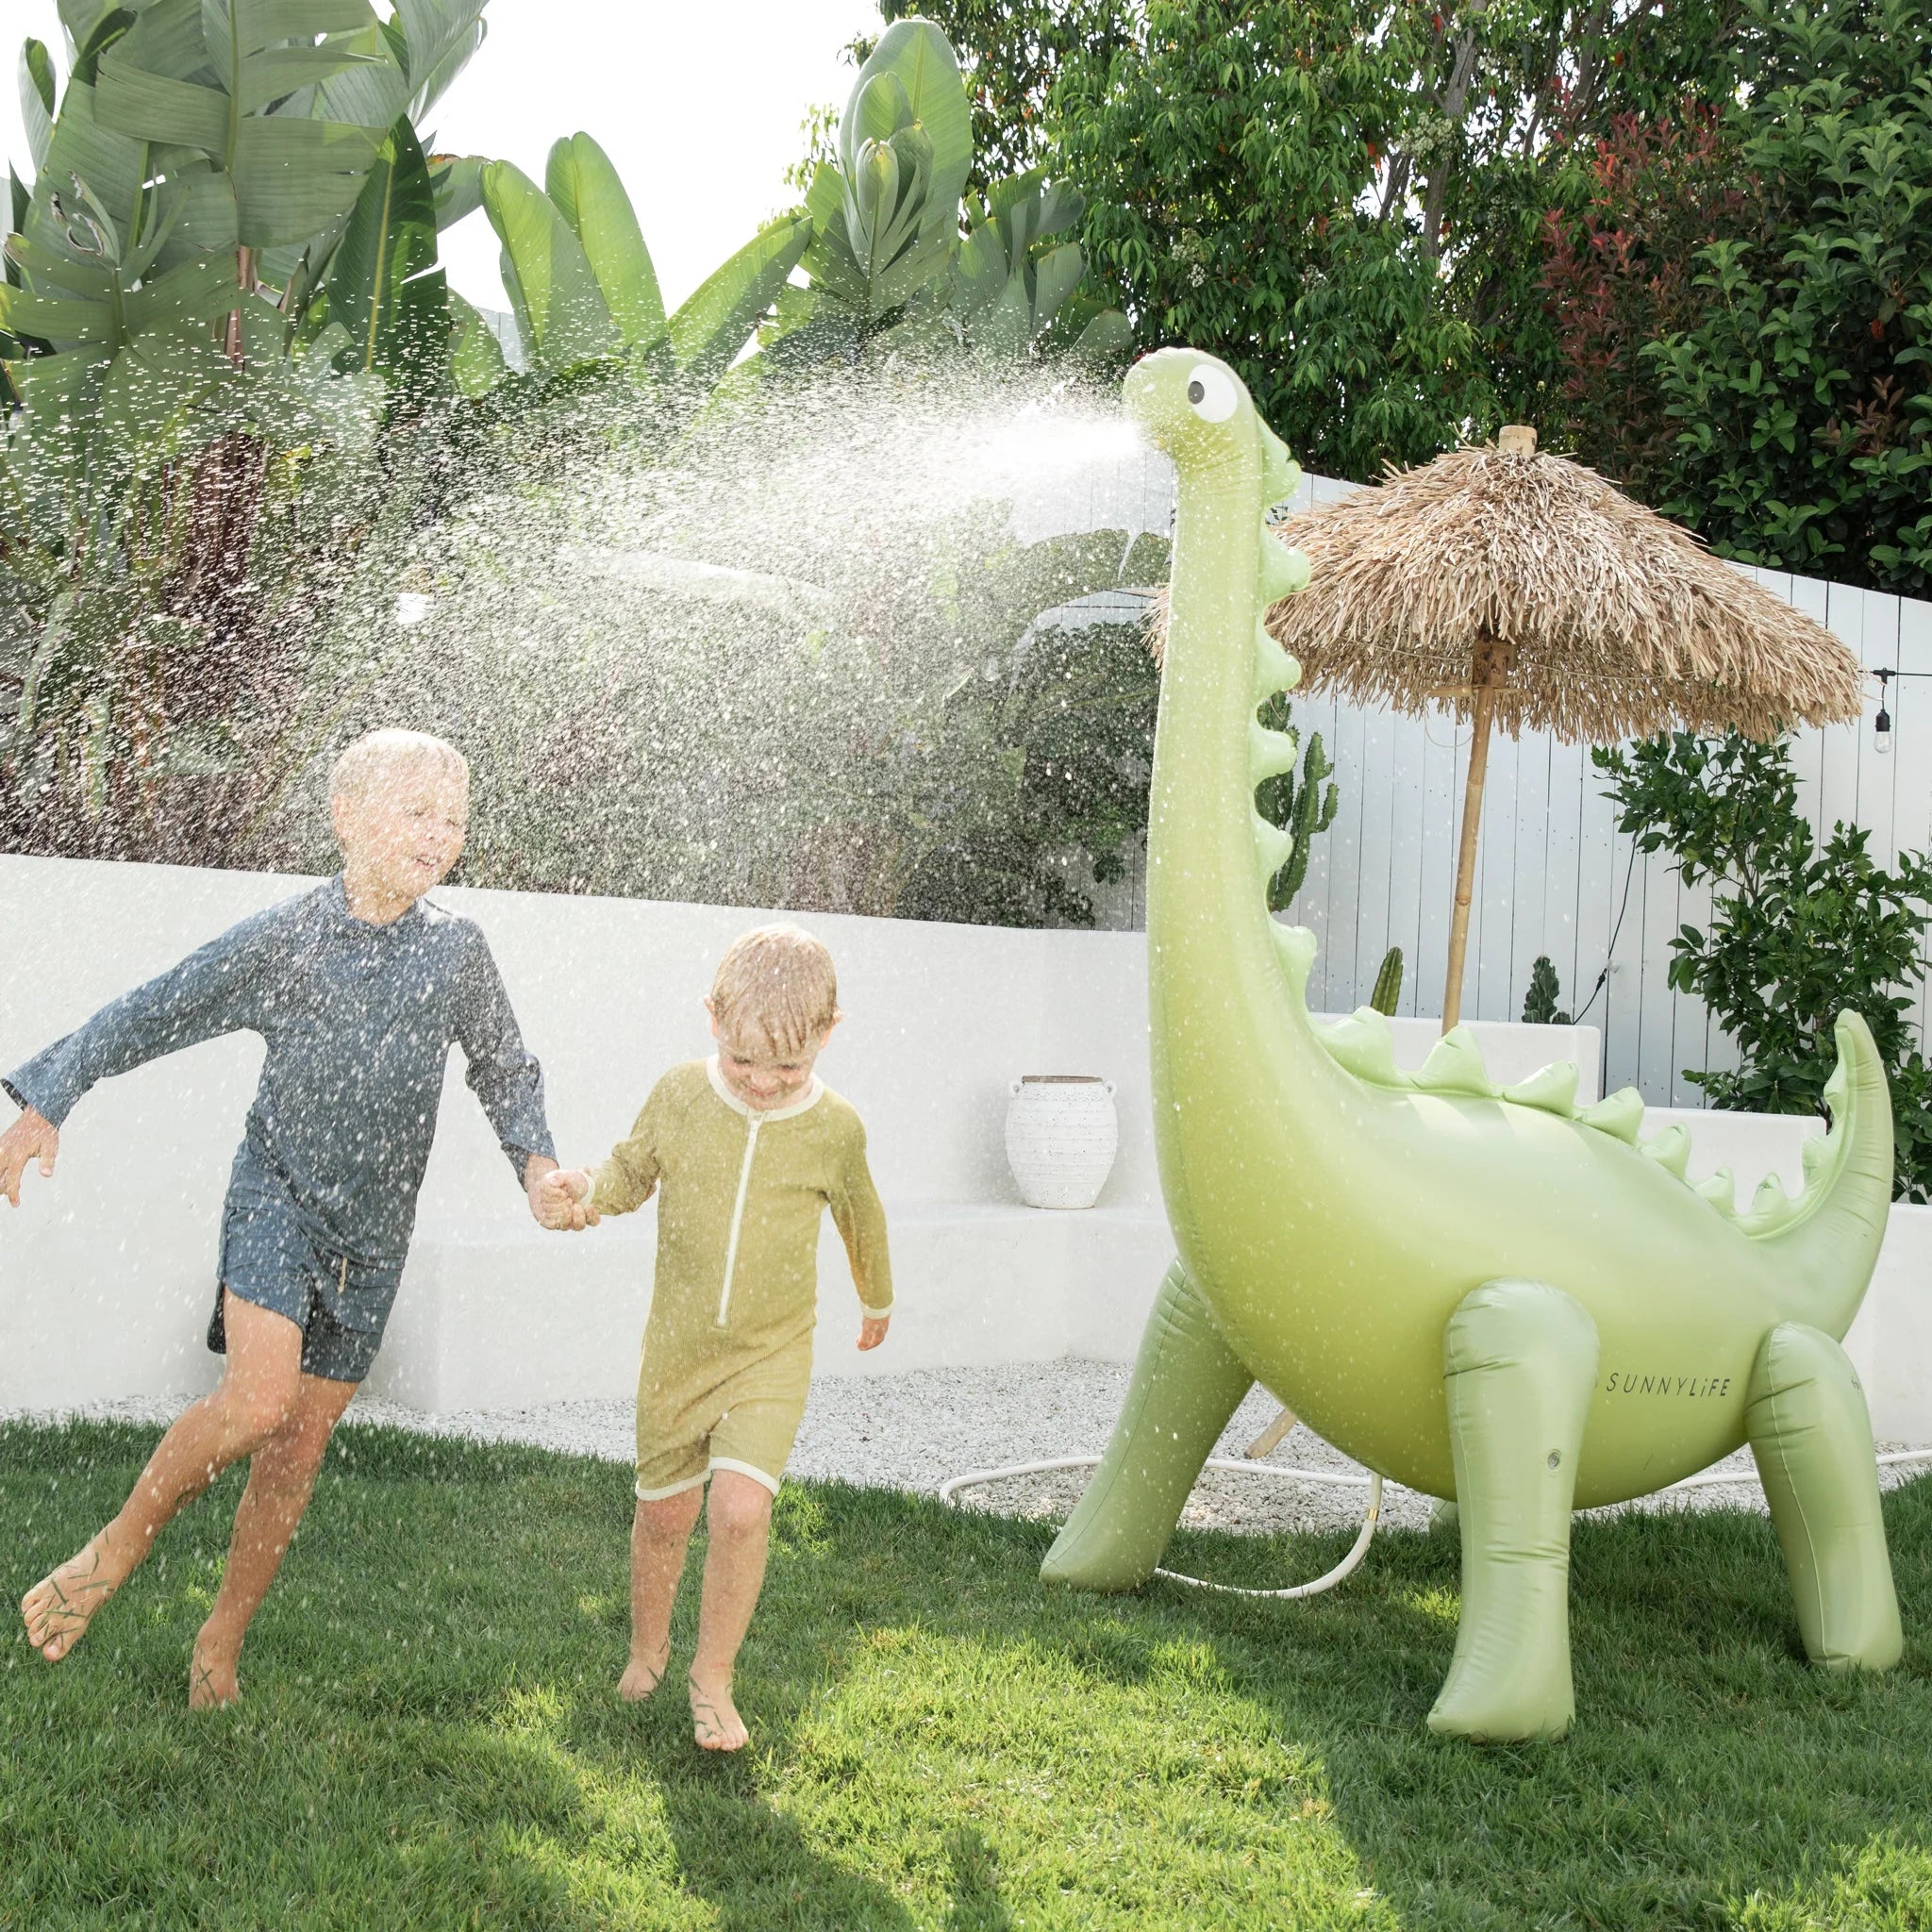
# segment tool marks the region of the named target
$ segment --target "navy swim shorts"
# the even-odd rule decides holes
[[[226,1353],[222,1290],[293,1321],[303,1333],[301,1373],[333,1380],[360,1383],[375,1361],[396,1291],[392,1271],[359,1268],[344,1257],[328,1255],[300,1224],[291,1205],[271,1190],[238,1186],[232,1189],[225,1210],[217,1295],[206,1340],[211,1352]]]

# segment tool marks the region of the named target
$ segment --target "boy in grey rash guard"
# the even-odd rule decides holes
[[[525,1050],[485,939],[475,924],[419,901],[386,926],[355,917],[340,876],[236,925],[167,973],[123,997],[0,1082],[13,1098],[58,1128],[95,1082],[219,1034],[255,1030],[268,1044],[259,1085],[234,1163],[224,1219],[220,1277],[246,1298],[306,1323],[310,1294],[345,1335],[305,1336],[304,1372],[360,1382],[372,1362],[403,1270],[441,1094],[443,1064],[452,1041],[466,1053],[468,1082],[482,1103],[521,1184],[530,1156],[552,1156],[539,1064]],[[327,1261],[302,1282],[301,1262]]]
[[[23,1600],[28,1637],[50,1661],[65,1657],[96,1611],[143,1558],[157,1532],[235,1459],[253,1457],[220,1595],[196,1642],[190,1704],[232,1700],[241,1644],[308,1498],[330,1433],[374,1360],[403,1270],[452,1042],[541,1223],[558,1229],[583,1225],[582,1209],[546,1179],[556,1169],[538,1064],[525,1049],[487,943],[475,924],[421,901],[459,855],[467,821],[467,770],[453,747],[417,734],[379,731],[349,747],[331,774],[331,811],[345,858],[341,876],[237,925],[172,970],[121,999],[0,1082],[25,1111],[0,1139],[0,1190],[16,1205],[26,1161],[51,1175],[61,1122],[96,1081],[223,1032],[255,1030],[268,1049],[225,1203],[210,1346],[229,1356],[223,1385],[185,1412],[164,1438],[119,1516]]]

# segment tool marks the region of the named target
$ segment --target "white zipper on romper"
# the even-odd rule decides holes
[[[742,1221],[753,1168],[761,1118],[758,1113],[748,1113],[746,1142],[730,1227],[716,1322],[720,1327],[726,1326]]]
[[[726,1326],[742,1222],[752,1175],[759,1130],[765,1123],[791,1120],[811,1109],[826,1091],[815,1074],[804,1094],[786,1107],[770,1109],[755,1109],[732,1093],[720,1070],[716,1055],[706,1062],[707,1076],[713,1092],[732,1110],[747,1121],[747,1138],[730,1226],[716,1325]]]

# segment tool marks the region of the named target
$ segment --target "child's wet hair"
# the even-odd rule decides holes
[[[780,924],[752,929],[732,941],[718,964],[710,997],[711,1011],[725,1039],[747,1044],[762,1042],[778,1058],[808,1052],[840,1016],[835,968],[828,950],[818,939],[795,924]]]
[[[441,739],[423,732],[388,727],[369,730],[350,743],[336,758],[329,772],[328,798],[361,797],[388,775],[406,767],[435,766],[468,782],[468,763],[455,746]]]

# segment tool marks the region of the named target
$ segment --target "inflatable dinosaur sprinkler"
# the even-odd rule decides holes
[[[1888,1088],[1867,1027],[1855,1014],[1839,1018],[1830,1134],[1806,1147],[1807,1191],[1794,1201],[1772,1179],[1740,1218],[1727,1174],[1692,1189],[1680,1127],[1639,1145],[1642,1103],[1633,1089],[1578,1111],[1574,1067],[1558,1064],[1499,1092],[1466,1030],[1450,1031],[1413,1075],[1396,1070],[1386,1022],[1369,1008],[1326,1031],[1312,1024],[1305,1000],[1315,939],[1269,916],[1264,894],[1288,841],[1253,808],[1256,785],[1292,764],[1293,739],[1260,727],[1257,708],[1300,672],[1259,624],[1267,606],[1307,583],[1307,562],[1264,531],[1265,510],[1293,490],[1297,471],[1230,370],[1201,353],[1168,348],[1140,362],[1125,379],[1126,408],[1179,473],[1170,614],[1150,809],[1148,903],[1153,1094],[1159,1174],[1178,1252],[1151,1315],[1124,1407],[1098,1472],[1042,1567],[1045,1578],[1108,1591],[1139,1587],[1157,1566],[1205,1457],[1256,1381],[1368,1469],[1459,1506],[1463,1602],[1452,1666],[1428,1720],[1436,1731],[1494,1740],[1561,1735],[1574,1714],[1566,1606],[1571,1511],[1652,1492],[1751,1442],[1790,1575],[1807,1652],[1825,1666],[1888,1668],[1902,1651],[1868,1412],[1841,1339],[1867,1289],[1886,1224],[1893,1162]]]

